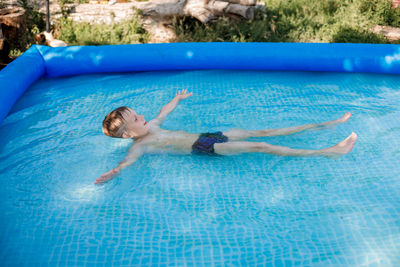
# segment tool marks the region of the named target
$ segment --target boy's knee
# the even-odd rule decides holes
[[[243,130],[239,129],[234,129],[236,128],[232,129],[231,129],[226,132],[226,133],[234,135],[243,134]]]
[[[257,151],[261,151],[268,150],[271,146],[271,145],[265,142],[256,142],[254,146]]]

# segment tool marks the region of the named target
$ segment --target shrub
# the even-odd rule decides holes
[[[110,25],[104,23],[100,24],[91,24],[84,22],[75,22],[69,19],[63,18],[59,19],[56,24],[56,37],[71,45],[96,45],[119,44],[145,43],[148,39],[148,34],[141,26],[138,21],[137,17],[118,23],[113,23]]]
[[[332,36],[332,42],[341,43],[388,43],[388,41],[386,40],[380,35],[364,30],[355,29],[351,27],[340,27],[336,34]]]
[[[187,17],[180,19],[176,19],[173,24],[179,42],[258,42],[264,42],[269,40],[271,35],[271,29],[266,19],[266,15],[261,12],[256,12],[254,21],[241,21],[239,22],[227,17],[222,17],[212,24],[205,25],[193,18]]]
[[[376,24],[383,25],[398,27],[400,26],[400,7],[393,8],[391,0],[360,0],[359,9],[360,13],[365,15],[372,21]]]

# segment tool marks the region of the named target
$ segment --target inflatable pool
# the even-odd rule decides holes
[[[0,261],[2,266],[293,266],[400,266],[399,236],[400,152],[400,75],[400,49],[395,45],[339,44],[266,44],[200,43],[196,44],[166,44],[51,48],[35,45],[0,73],[0,133]],[[109,138],[102,133],[101,126],[105,115],[116,107],[130,105],[147,119],[155,118],[162,106],[169,102],[176,92],[187,88],[193,95],[180,104],[164,122],[163,128],[194,133],[222,131],[234,128],[252,129],[288,127],[337,119],[346,112],[352,112],[350,120],[333,128],[303,132],[295,135],[253,139],[296,148],[318,149],[332,145],[354,132],[360,137],[351,153],[339,158],[282,157],[263,154],[243,154],[235,156],[207,157],[195,155],[145,155],[114,179],[101,186],[93,184],[96,178],[122,161],[132,144],[132,140]]]
[[[129,45],[99,46],[78,46],[55,48],[35,45],[0,72],[0,123],[6,116],[17,99],[37,80],[42,77],[53,77],[93,73],[147,71],[211,69],[273,70],[296,71],[360,72],[367,72],[396,74],[400,73],[400,45],[348,44],[317,44],[295,43],[176,43],[174,44],[151,44]]]

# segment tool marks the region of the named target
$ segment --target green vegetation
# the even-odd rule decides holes
[[[390,43],[383,36],[371,32],[371,28],[376,25],[383,25],[400,27],[400,8],[392,8],[392,0],[257,0],[265,3],[265,11],[257,10],[253,21],[240,21],[226,17],[219,18],[215,23],[205,25],[192,18],[176,19],[172,25],[176,32],[178,42],[208,42],[212,41],[245,42],[342,42],[365,43]],[[69,8],[68,3],[74,2],[79,3],[87,2],[87,0],[57,0],[61,7],[62,17],[55,22],[53,29],[55,37],[73,45],[93,45],[139,43],[146,43],[150,37],[140,24],[140,12],[135,16],[119,23],[91,25],[87,23],[74,22],[68,19]],[[19,0],[20,5],[26,10],[27,24],[26,32],[13,44],[10,55],[16,56],[27,49],[34,42],[33,36],[45,29],[44,14],[40,14],[36,9],[28,5],[28,0]]]
[[[44,30],[45,26],[44,14],[39,13],[36,9],[28,5],[28,0],[18,0],[18,4],[25,9],[26,19],[26,27],[25,32],[19,30],[19,35],[17,39],[10,42],[10,58],[14,58],[20,55],[34,43],[34,35],[39,33]]]
[[[358,9],[361,14],[365,14],[367,19],[371,21],[374,24],[383,25],[387,25],[396,27],[400,27],[400,7],[396,8],[392,8],[391,0],[362,0],[359,5],[359,9]]]
[[[227,18],[221,18],[215,24],[204,25],[193,19],[185,18],[174,23],[174,27],[177,33],[179,42],[219,41],[242,42],[345,42],[368,43],[388,43],[382,36],[371,32],[371,28],[375,25],[386,25],[400,27],[400,8],[392,8],[392,0],[258,0],[265,3],[266,12],[257,11],[254,20],[237,22]]]
[[[113,23],[110,25],[105,24],[105,23],[93,25],[83,22],[74,22],[68,19],[62,18],[57,22],[56,26],[57,38],[62,40],[71,45],[95,45],[118,44],[146,43],[148,39],[148,33],[140,26],[137,16],[133,18],[120,23]]]

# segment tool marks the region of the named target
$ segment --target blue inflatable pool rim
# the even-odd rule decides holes
[[[0,124],[20,96],[37,80],[42,77],[53,77],[95,73],[145,71],[177,70],[218,69],[293,71],[364,72],[395,74],[400,74],[400,45],[352,44],[282,43],[175,43],[171,44],[149,44],[94,46],[75,46],[55,48],[34,45],[0,72]]]

